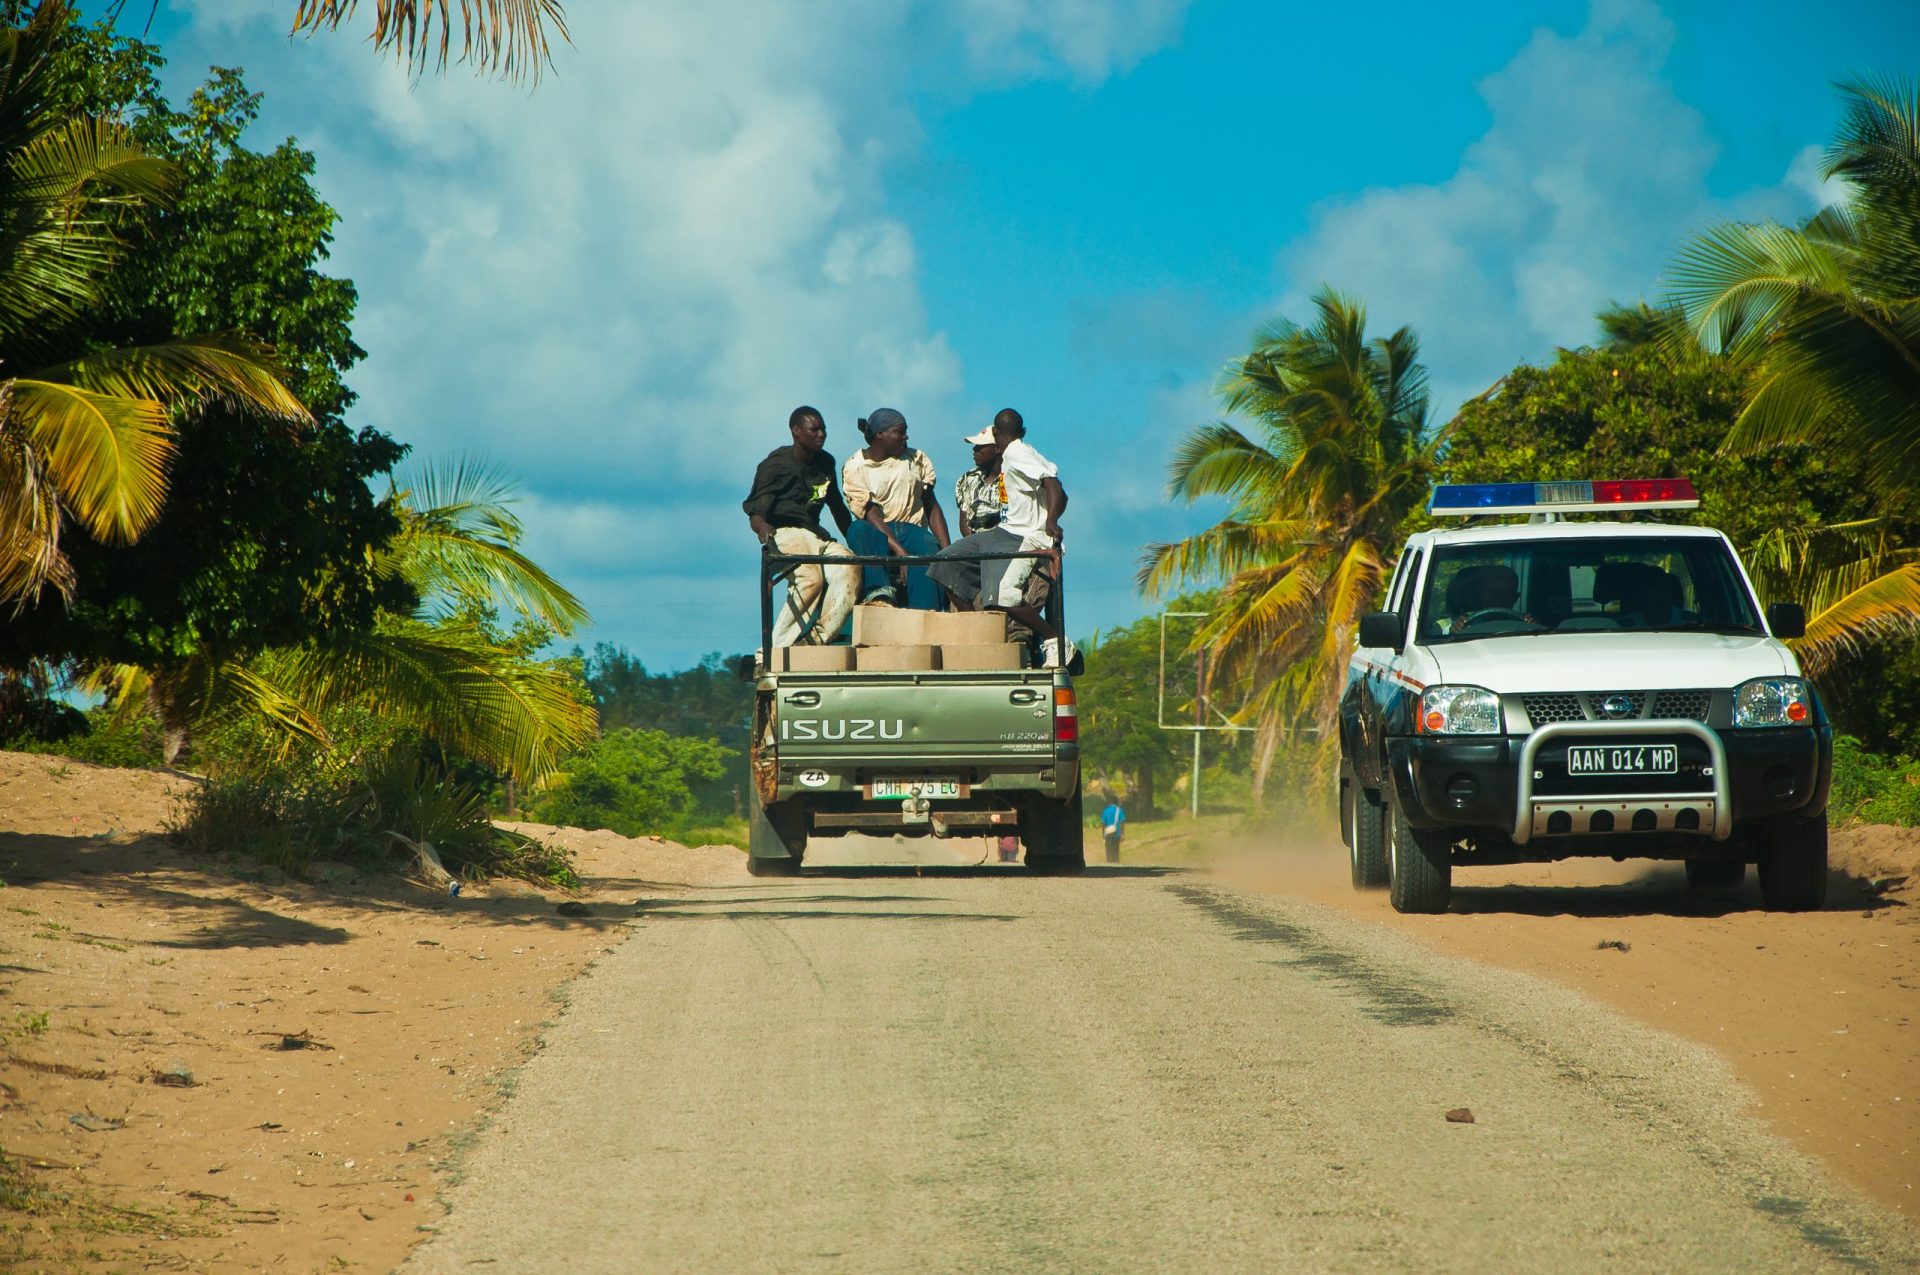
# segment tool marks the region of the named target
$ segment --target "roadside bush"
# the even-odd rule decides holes
[[[700,808],[694,792],[696,782],[720,777],[735,752],[712,740],[675,736],[659,730],[624,728],[610,731],[569,760],[563,771],[550,779],[548,789],[530,805],[532,817],[545,822],[589,829],[607,829],[625,836],[655,835],[680,839],[700,830],[725,829],[730,820]]]
[[[67,712],[55,720],[54,729],[25,730],[0,740],[0,747],[12,751],[59,756],[102,766],[133,768],[155,768],[163,765],[163,743],[157,723],[145,715],[129,721],[119,721],[111,711],[100,707],[84,713],[61,704]]]
[[[431,844],[450,873],[469,879],[509,876],[571,888],[579,883],[568,852],[492,825],[485,792],[452,776],[411,747],[400,746],[338,762],[334,755],[310,754],[275,760],[253,755],[223,766],[203,785],[183,799],[172,831],[184,846],[201,854],[233,853],[297,874],[319,859],[391,867],[412,858],[412,851],[398,838]]]
[[[1910,757],[1879,755],[1865,751],[1858,740],[1850,736],[1836,736],[1830,809],[1835,819],[1913,826],[1920,825],[1920,762]]]

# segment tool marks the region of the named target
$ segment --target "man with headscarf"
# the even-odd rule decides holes
[[[848,546],[856,556],[932,556],[949,543],[948,524],[935,494],[936,472],[926,453],[907,445],[908,423],[895,408],[879,408],[858,423],[868,445],[848,456],[841,473],[842,489],[854,521],[847,535]],[[905,572],[905,604],[912,609],[937,610],[944,604],[941,590],[928,577],[926,567],[913,567]],[[863,567],[861,602],[901,602],[894,572],[880,566]]]

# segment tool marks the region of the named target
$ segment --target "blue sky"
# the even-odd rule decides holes
[[[1909,3],[1746,4],[1597,0],[1592,3],[1312,6],[1173,0],[866,0],[798,6],[785,0],[652,0],[568,7],[574,41],[536,92],[453,71],[415,82],[360,42],[363,29],[289,41],[289,2],[166,0],[155,24],[179,98],[214,64],[242,66],[267,99],[255,146],[292,134],[319,157],[317,185],[342,215],[333,266],[361,289],[357,422],[382,427],[430,459],[478,452],[521,477],[530,551],[585,598],[597,621],[582,640],[619,642],[659,669],[754,645],[753,540],[737,508],[755,461],[784,438],[787,411],[804,400],[825,409],[836,455],[856,445],[855,418],[882,404],[901,408],[949,486],[968,454],[959,440],[1002,405],[1018,405],[1074,495],[1067,528],[1075,632],[1144,613],[1129,584],[1142,543],[1184,535],[1217,511],[1168,507],[1163,462],[1182,429],[1213,414],[1207,388],[1257,324],[1279,312],[1298,318],[1323,281],[1362,297],[1379,332],[1410,323],[1421,334],[1441,415],[1516,363],[1590,340],[1600,304],[1650,295],[1679,236],[1722,217],[1804,217],[1821,198],[1814,164],[1838,113],[1830,82],[1856,69],[1920,72],[1920,10]]]

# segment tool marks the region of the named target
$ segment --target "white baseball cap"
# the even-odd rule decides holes
[[[996,441],[991,425],[975,434],[967,436],[963,441],[974,446],[992,444]]]

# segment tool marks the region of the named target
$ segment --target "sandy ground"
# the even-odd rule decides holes
[[[1914,1219],[1920,1214],[1920,905],[1920,830],[1867,825],[1835,830],[1828,911],[1811,914],[1773,914],[1761,909],[1751,869],[1744,887],[1706,898],[1688,895],[1680,865],[1579,859],[1549,865],[1456,869],[1453,909],[1439,916],[1399,916],[1383,893],[1351,890],[1345,849],[1336,840],[1277,850],[1271,843],[1240,846],[1224,867],[1233,877],[1419,937],[1443,952],[1550,978],[1648,1023],[1704,1043],[1725,1056],[1760,1100],[1755,1115],[1868,1195]]]
[[[572,897],[505,882],[448,901],[392,876],[324,884],[286,881],[247,865],[192,862],[158,837],[181,779],[0,752],[0,1144],[12,1165],[0,1180],[31,1192],[28,1209],[0,1213],[0,1269],[389,1269],[444,1216],[441,1193],[457,1179],[481,1128],[560,1009],[564,986],[620,941],[637,902],[666,903],[694,888],[747,880],[736,851],[559,829],[549,835],[575,851],[587,887]],[[1746,890],[1716,901],[1689,899],[1672,869],[1610,864],[1462,871],[1455,914],[1398,918],[1380,896],[1352,894],[1338,845],[1237,855],[1229,873],[1489,964],[1540,974],[1719,1050],[1760,1097],[1759,1115],[1870,1195],[1916,1217],[1920,1151],[1920,907],[1920,834],[1859,828],[1836,835],[1836,908],[1814,916],[1769,916]],[[587,916],[558,914],[561,901],[586,904]]]
[[[191,862],[153,834],[169,815],[174,777],[0,752],[0,1110],[0,1139],[16,1182],[37,1194],[30,1210],[0,1213],[0,1269],[389,1270],[444,1212],[438,1195],[559,1004],[560,988],[618,942],[637,898],[671,898],[691,884],[742,874],[738,853],[565,829],[553,837],[575,851],[587,888],[570,896],[504,881],[447,900],[393,876],[319,886],[240,866]],[[558,915],[559,902],[586,904],[588,916]]]

